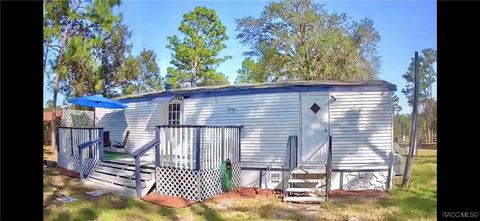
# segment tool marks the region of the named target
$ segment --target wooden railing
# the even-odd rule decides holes
[[[232,163],[236,162],[240,162],[241,158],[240,154],[241,146],[241,126],[218,126],[184,125],[167,125],[163,126],[157,126],[157,137],[161,141],[156,156],[156,162],[157,166],[196,170],[205,170],[219,168],[222,161],[229,159]]]
[[[80,171],[84,171],[85,170],[83,162],[85,158],[95,159],[99,160],[103,159],[103,151],[100,151],[101,148],[98,147],[103,147],[103,137],[92,141],[88,141],[84,143],[78,145],[79,161],[79,163]],[[84,178],[84,173],[80,172],[80,179],[83,180]]]
[[[66,127],[57,127],[57,138],[58,162],[59,166],[72,170],[79,173],[81,178],[83,179],[84,174],[88,174],[88,170],[92,168],[85,168],[84,161],[96,161],[103,160],[103,128],[88,128]]]
[[[78,156],[79,153],[76,148],[79,145],[89,141],[95,140],[101,137],[103,138],[103,128],[88,128],[66,127],[57,127],[57,144],[58,142],[57,149],[58,153],[62,154],[73,155]],[[103,158],[103,150],[100,154],[101,154]]]
[[[329,194],[331,187],[331,182],[332,164],[332,136],[329,136],[328,145],[327,157],[326,172],[326,187],[325,200],[328,201],[329,199]]]
[[[287,142],[285,155],[282,167],[282,190],[285,195],[285,180],[289,178],[289,174],[291,170],[296,168],[298,163],[298,154],[297,156],[298,150],[298,136],[294,135],[295,136],[289,136]]]
[[[141,186],[140,162],[140,158],[149,150],[154,147],[156,148],[156,153],[158,153],[158,145],[160,141],[156,135],[156,138],[143,146],[132,153],[132,155],[135,160],[135,180],[136,192],[138,197],[142,197]],[[157,164],[157,159],[156,161],[156,166]]]

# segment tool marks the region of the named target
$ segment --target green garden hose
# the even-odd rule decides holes
[[[233,186],[233,178],[231,164],[230,160],[226,159],[228,160],[222,162],[220,169],[220,176],[222,188],[223,191],[226,192],[231,190]]]

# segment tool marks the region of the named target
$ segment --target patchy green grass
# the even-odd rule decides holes
[[[186,208],[174,209],[148,203],[141,200],[128,198],[112,194],[107,194],[96,198],[88,196],[85,192],[93,190],[80,185],[79,179],[70,178],[59,174],[53,169],[44,169],[44,220],[165,220],[284,220],[347,220],[353,218],[364,220],[436,220],[436,150],[419,150],[419,154],[416,158],[409,187],[404,189],[398,187],[401,181],[401,177],[395,181],[396,187],[391,193],[381,197],[348,197],[319,205],[313,205],[282,203],[280,199],[263,197],[255,198],[227,199],[219,201],[209,200],[204,203],[195,204]],[[54,200],[62,194],[75,197],[79,201],[63,204]],[[317,209],[309,211],[312,207]]]
[[[392,196],[381,200],[382,205],[394,205],[399,209],[392,215],[392,219],[400,220],[423,219],[421,220],[430,219],[436,219],[437,208],[437,169],[436,150],[419,150],[418,154],[415,159],[410,181],[407,188],[401,188],[401,178],[394,180],[397,188],[392,191]]]

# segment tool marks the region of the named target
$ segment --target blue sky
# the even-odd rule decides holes
[[[388,81],[397,85],[397,93],[400,97],[400,103],[403,113],[412,112],[400,90],[405,86],[405,82],[401,77],[406,71],[414,52],[427,48],[437,48],[437,31],[436,14],[437,8],[436,1],[323,1],[327,10],[347,13],[353,20],[358,21],[366,17],[372,19],[381,36],[381,40],[378,46],[378,52],[382,59],[379,78]],[[263,9],[267,2],[258,0],[242,1],[225,0],[221,1],[189,1],[185,0],[177,1],[144,1],[124,0],[121,6],[115,9],[118,12],[122,13],[124,21],[131,29],[133,33],[130,40],[133,45],[133,52],[135,56],[144,48],[153,49],[157,54],[157,61],[161,70],[161,75],[165,76],[167,67],[171,66],[171,50],[167,49],[167,36],[179,35],[178,28],[183,14],[187,13],[197,6],[203,6],[214,9],[217,13],[221,21],[227,28],[227,35],[231,38],[226,42],[227,48],[222,51],[222,55],[229,55],[233,58],[219,65],[218,70],[228,76],[229,80],[232,84],[236,77],[236,72],[240,67],[244,57],[242,53],[249,49],[234,38],[238,34],[236,30],[235,19],[250,16],[258,17]],[[44,89],[44,101],[53,98],[52,93]],[[60,95],[57,103],[61,104],[64,98]],[[436,85],[434,85],[434,95],[436,98]]]

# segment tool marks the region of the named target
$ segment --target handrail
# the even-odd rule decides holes
[[[95,129],[105,129],[102,127],[69,127],[61,126],[57,126],[57,128],[72,129],[86,129],[90,130]]]
[[[82,150],[88,147],[89,148],[95,144],[99,143],[102,147],[103,146],[102,141],[103,143],[103,136],[99,138],[99,139],[91,141],[88,141],[84,143],[80,144],[77,146],[79,151],[78,153],[79,155],[80,173],[79,171],[80,176],[80,180],[82,180],[84,179],[83,168],[83,161]],[[103,157],[104,156],[100,156],[101,160]]]
[[[298,161],[298,157],[297,153],[298,149],[298,136],[294,135],[295,136],[289,136],[287,141],[286,150],[287,154],[285,155],[284,160],[282,167],[282,189],[285,197],[285,181],[286,177],[285,170],[288,169],[289,173],[292,169],[292,168],[297,166]],[[295,159],[292,159],[292,149],[293,143],[292,145],[292,140],[295,140],[295,149],[294,151],[295,155]],[[292,165],[292,160],[294,160],[294,162]],[[288,160],[288,166],[287,163],[287,158]]]
[[[331,186],[331,181],[332,163],[332,137],[333,136],[329,135],[328,144],[329,142],[327,156],[326,181],[326,191],[325,198],[327,202],[329,199],[329,194]]]
[[[159,144],[159,141],[155,140],[153,140],[151,141],[140,148],[136,150],[131,154],[134,157],[138,157],[136,156],[142,155],[149,150],[154,146]]]
[[[210,125],[159,125],[156,127],[162,127],[166,128],[171,127],[179,127],[177,128],[185,127],[202,128],[208,127],[213,128],[241,128],[245,127],[243,125],[239,126],[231,125],[224,125],[220,126]]]
[[[142,155],[143,155],[149,150],[153,147],[157,147],[155,148],[158,149],[158,148],[160,141],[156,135],[156,138],[153,140],[144,145],[140,148],[135,151],[131,154],[134,157],[135,161],[135,182],[136,192],[138,197],[142,197],[141,188],[140,163],[140,159]]]
[[[100,138],[99,139],[91,141],[88,141],[84,143],[78,145],[79,150],[80,150],[93,145],[97,143],[99,143],[103,140]]]

